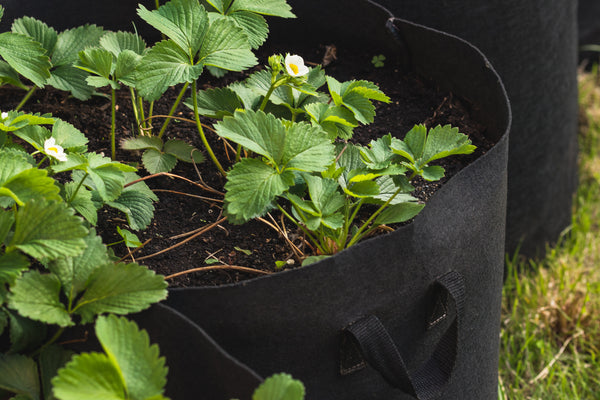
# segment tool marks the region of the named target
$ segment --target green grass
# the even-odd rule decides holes
[[[521,400],[586,399],[600,399],[600,76],[596,70],[594,74],[580,74],[580,136],[579,189],[575,197],[572,224],[554,248],[549,249],[546,257],[541,260],[524,260],[517,257],[508,261],[508,274],[504,289],[501,339],[499,399]]]

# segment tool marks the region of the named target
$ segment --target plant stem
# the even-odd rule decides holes
[[[325,253],[321,241],[320,241],[313,237],[307,229],[294,218],[284,209],[278,204],[276,204],[278,209],[291,221],[302,230],[311,241],[317,248],[321,253]]]
[[[345,249],[346,243],[351,226],[364,202],[364,199],[360,199],[359,202],[354,205],[354,209],[349,217],[348,215],[349,211],[351,211],[353,206],[349,204],[346,205],[345,220],[345,224],[343,230],[342,228],[342,233],[338,240],[338,249]],[[347,198],[347,202],[351,202],[348,200]]]
[[[186,90],[189,86],[189,82],[186,82],[183,87],[178,96],[175,102],[171,108],[168,115],[170,117],[174,114],[184,95]],[[171,120],[172,119],[167,118],[164,122],[158,135],[161,139],[165,131]],[[195,107],[194,111],[197,115],[196,83],[194,80],[193,89],[194,107]]]
[[[240,161],[241,157],[242,146],[239,143],[236,150],[236,156],[235,161],[238,162]]]
[[[141,133],[145,133],[146,132],[146,128],[148,128],[148,121],[146,120],[144,108],[143,98],[137,94],[136,98],[137,97],[138,108],[140,115],[140,119],[139,124],[141,124],[142,128],[144,128]],[[151,128],[151,123],[150,126]]]
[[[141,129],[145,127],[145,123],[144,119],[140,120],[140,116],[138,110],[137,102],[138,100],[132,87],[130,87],[130,94],[134,116],[136,123],[138,131],[138,134],[142,134],[143,130]]]
[[[31,358],[39,354],[47,347],[51,345],[57,341],[65,330],[66,329],[62,327],[57,330],[57,332],[52,336],[53,337],[41,346],[41,347],[31,354]]]
[[[37,88],[37,86],[33,85],[27,93],[23,98],[20,103],[16,106],[15,111],[19,111],[25,104],[36,90]]]
[[[397,195],[401,192],[402,188],[398,188],[396,192],[368,218],[365,222],[359,229],[355,235],[351,238],[346,247],[349,247],[353,245],[357,242],[363,237],[362,233],[369,224],[389,205]]]
[[[113,88],[111,88],[111,159],[115,161],[116,155],[116,141],[115,137],[116,127],[116,90]]]
[[[80,181],[77,187],[73,193],[68,201],[68,204],[70,204],[75,198],[83,183],[88,176],[90,174],[86,172],[86,173],[82,179]]]
[[[198,112],[197,95],[197,83],[194,79],[192,86],[192,97],[194,110],[194,114],[198,131],[200,135],[202,141],[209,155],[213,162],[217,167],[223,176],[227,176],[225,171],[219,162],[214,153],[208,142],[204,133]]]
[[[275,81],[274,83],[271,83],[271,85],[261,103],[259,110],[262,111],[265,109],[269,99],[275,89],[278,85],[277,86]]]
[[[38,169],[40,167],[45,160],[49,158],[49,157],[45,155],[37,165]]]

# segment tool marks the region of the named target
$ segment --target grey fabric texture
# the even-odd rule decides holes
[[[521,253],[528,256],[543,255],[546,244],[555,242],[563,230],[570,225],[572,199],[577,183],[577,1],[545,0],[376,0],[397,17],[406,19],[454,34],[469,41],[480,49],[492,63],[503,80],[510,99],[513,116],[510,138],[507,219],[507,250],[510,254],[520,247]],[[598,7],[598,0],[589,0],[589,7]]]

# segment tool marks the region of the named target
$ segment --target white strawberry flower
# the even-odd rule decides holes
[[[65,153],[63,148],[55,143],[55,138],[51,137],[44,142],[44,150],[45,154],[54,158],[60,161],[67,161],[67,156]]]
[[[309,71],[308,67],[304,65],[304,61],[302,57],[298,55],[293,55],[287,54],[285,58],[285,63],[286,69],[289,75],[293,77],[300,77],[306,75]]]
[[[6,112],[2,112],[0,115],[0,119],[4,120],[4,119],[8,118],[8,113]]]

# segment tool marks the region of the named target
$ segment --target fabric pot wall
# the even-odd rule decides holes
[[[192,321],[177,311],[163,304],[156,304],[142,312],[127,317],[135,321],[139,327],[147,331],[152,344],[159,344],[160,355],[165,357],[168,370],[167,383],[165,395],[174,400],[235,399],[250,400],[254,391],[263,379],[247,367],[229,355]],[[103,351],[101,346],[92,334],[88,341],[73,340],[69,348],[77,352]],[[66,332],[62,340],[81,339],[84,330],[93,332],[93,326],[74,328]]]
[[[262,376],[284,371],[305,382],[308,399],[383,399],[387,400],[432,399],[480,400],[496,398],[501,296],[504,256],[508,134],[510,114],[507,98],[499,78],[483,55],[469,44],[455,37],[398,19],[389,32],[384,28],[389,15],[363,1],[346,1],[343,10],[353,17],[330,25],[322,22],[340,15],[337,9],[327,7],[291,23],[285,39],[300,41],[334,40],[341,52],[344,44],[357,51],[367,44],[369,49],[386,48],[410,67],[476,104],[480,115],[488,128],[487,135],[498,142],[490,151],[449,180],[430,200],[422,213],[411,223],[390,234],[366,241],[321,262],[305,267],[227,286],[172,289],[166,302],[198,324],[228,352]]]
[[[138,31],[146,37],[155,40],[160,40],[160,35],[137,16],[136,11],[138,4],[142,4],[149,9],[155,9],[155,0],[139,0],[133,1],[113,0],[93,1],[71,0],[50,1],[44,0],[3,0],[1,4],[6,9],[0,24],[0,32],[9,31],[13,20],[25,16],[33,17],[42,21],[59,31],[85,24],[96,24],[112,30],[134,31],[133,20]]]
[[[548,0],[446,0],[376,0],[397,16],[460,36],[477,46],[490,60],[503,80],[510,99],[513,116],[510,139],[507,222],[507,251],[512,253],[522,240],[521,253],[530,256],[543,254],[547,242],[554,242],[563,230],[570,225],[572,197],[577,184],[577,1]],[[598,0],[583,0],[582,9],[599,8]],[[292,7],[308,1],[291,0]],[[599,16],[597,11],[592,22],[597,26]],[[311,1],[313,6],[321,5],[323,1]]]
[[[578,15],[579,44],[600,44],[600,3],[596,0],[579,0]]]
[[[174,400],[183,399],[193,399],[197,400],[208,399],[251,399],[252,394],[262,381],[261,377],[227,353],[211,338],[200,328],[189,319],[177,311],[163,304],[156,304],[150,309],[132,317],[140,327],[148,331],[152,343],[158,343],[160,350],[160,354],[166,358],[166,364],[169,369],[166,391],[166,396]]]

